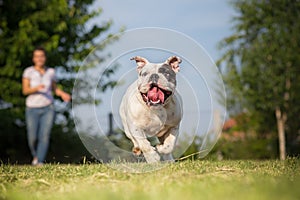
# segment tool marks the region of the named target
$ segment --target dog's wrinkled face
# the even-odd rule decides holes
[[[137,70],[139,75],[137,83],[138,83],[138,89],[145,103],[149,106],[154,106],[163,105],[167,103],[170,97],[174,94],[176,86],[176,74],[179,70],[179,63],[181,62],[180,58],[173,56],[166,60],[166,62],[158,64],[150,63],[144,58],[140,57],[135,57],[131,59],[136,60],[137,64]]]

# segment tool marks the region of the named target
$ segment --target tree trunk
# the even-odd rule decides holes
[[[285,144],[286,146],[285,137],[285,126],[286,118],[287,118],[285,113],[282,113],[279,107],[276,107],[275,114],[276,114],[277,126],[279,142],[279,150],[280,160],[285,160],[286,158],[286,149]]]

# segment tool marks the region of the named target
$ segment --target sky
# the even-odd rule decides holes
[[[121,27],[125,27],[127,30],[130,29],[145,27],[159,27],[171,29],[181,32],[191,37],[199,43],[207,52],[211,56],[213,60],[217,60],[220,56],[220,53],[217,49],[217,44],[220,41],[231,33],[231,19],[235,13],[232,7],[230,7],[228,0],[181,0],[165,1],[153,0],[149,1],[141,0],[126,0],[122,1],[118,0],[96,0],[94,6],[95,8],[99,7],[103,8],[103,12],[96,22],[100,23],[105,20],[113,19],[113,24],[110,31],[117,32]]]

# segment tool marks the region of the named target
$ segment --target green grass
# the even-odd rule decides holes
[[[125,173],[112,169],[108,165],[100,164],[73,165],[49,164],[42,167],[21,166],[13,165],[4,165],[0,166],[0,199],[93,199],[137,199],[141,200],[152,199],[160,200],[193,199],[231,199],[240,199],[244,200],[253,199],[257,200],[262,199],[281,199],[286,200],[291,199],[300,200],[300,160],[295,158],[291,158],[283,162],[279,161],[210,161],[206,160],[200,161],[184,161],[171,164],[159,170],[151,172],[135,174],[131,173]]]

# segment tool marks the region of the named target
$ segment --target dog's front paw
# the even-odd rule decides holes
[[[166,152],[166,149],[164,145],[162,144],[157,144],[159,145],[155,145],[157,146],[155,147],[157,152],[161,154],[166,154],[170,152]]]
[[[168,154],[172,153],[173,149],[173,145],[167,144],[169,143],[165,143],[163,144],[159,144],[155,146],[157,147],[155,147],[158,153],[163,154]]]
[[[149,163],[155,163],[160,161],[160,155],[155,151],[151,151],[149,152],[143,152],[143,154],[148,164]]]
[[[135,156],[140,156],[142,153],[141,149],[138,147],[133,147],[132,151]]]

